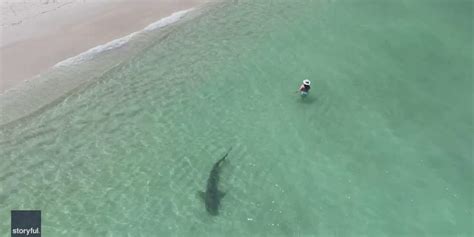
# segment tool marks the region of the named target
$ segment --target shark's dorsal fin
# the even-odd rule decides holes
[[[205,200],[205,194],[206,196],[205,192],[201,191],[198,191],[197,194],[202,200]]]
[[[226,193],[222,191],[218,191],[219,198],[222,199],[226,194]]]

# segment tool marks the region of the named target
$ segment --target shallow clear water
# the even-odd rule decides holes
[[[0,155],[0,219],[8,221],[10,209],[41,209],[44,236],[367,236],[469,236],[473,234],[472,79],[472,1],[246,1],[215,5],[193,20],[177,26],[164,37],[160,37],[145,52],[113,69],[85,89],[72,93],[64,100],[29,118],[1,128]],[[229,147],[234,147],[222,170],[220,188],[226,192],[218,217],[209,216],[196,192],[204,189],[210,169]],[[311,78],[313,86],[309,97],[303,100],[295,93],[303,78]],[[1,221],[0,229],[8,230],[8,223]]]

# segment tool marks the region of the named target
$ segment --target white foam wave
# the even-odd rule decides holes
[[[161,19],[149,25],[140,31],[134,32],[130,34],[101,45],[97,46],[77,55],[64,60],[54,65],[54,67],[68,66],[80,63],[91,59],[101,53],[124,46],[128,42],[134,37],[139,34],[143,32],[152,31],[161,28],[178,21],[186,15],[189,12],[193,10],[193,8],[189,9],[176,12],[167,17]]]

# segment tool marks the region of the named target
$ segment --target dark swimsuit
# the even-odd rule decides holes
[[[309,85],[304,85],[304,87],[300,89],[302,91],[307,93],[307,91],[308,93],[311,88]]]

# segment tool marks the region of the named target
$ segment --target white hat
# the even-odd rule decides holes
[[[310,80],[306,79],[303,81],[304,86],[305,85],[310,85],[311,84]]]

